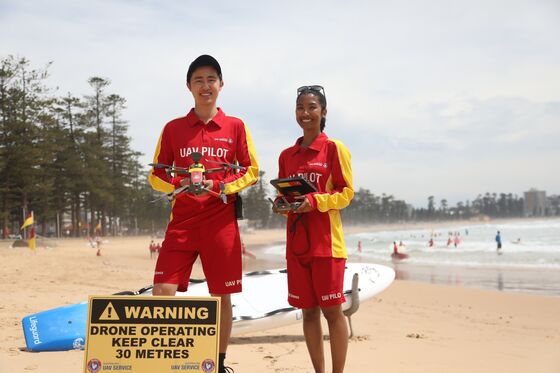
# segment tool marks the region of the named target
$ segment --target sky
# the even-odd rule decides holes
[[[150,164],[161,129],[169,120],[185,115],[194,103],[184,83],[188,64],[200,54],[211,54],[221,62],[224,84],[218,103],[226,113],[243,119],[249,127],[266,181],[277,175],[277,159],[281,150],[293,144],[302,132],[294,118],[296,90],[300,85],[323,84],[329,104],[325,133],[343,142],[351,152],[355,189],[366,188],[378,195],[385,193],[419,207],[426,207],[428,195],[452,204],[473,199],[486,192],[521,194],[533,187],[551,194],[560,194],[560,46],[560,0],[356,1],[196,1],[186,0],[150,1],[0,0],[0,59],[9,55],[28,58],[35,69],[53,62],[47,82],[60,96],[90,94],[87,78],[97,75],[111,80],[108,92],[124,96],[128,102],[125,114],[134,149],[143,153],[141,163]]]

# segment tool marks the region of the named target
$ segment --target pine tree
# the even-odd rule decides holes
[[[2,155],[0,174],[1,183],[0,190],[2,194],[2,211],[3,227],[7,228],[7,220],[16,220],[18,215],[22,218],[21,207],[25,212],[29,207],[30,199],[42,190],[42,186],[37,186],[37,181],[41,175],[40,164],[41,156],[39,146],[39,123],[46,112],[48,105],[47,95],[48,91],[43,81],[47,78],[48,65],[43,69],[32,70],[29,66],[29,61],[24,58],[18,59],[10,56],[1,60],[0,75],[0,106],[2,122],[2,136],[0,140],[0,151]]]

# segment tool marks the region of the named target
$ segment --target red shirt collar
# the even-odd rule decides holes
[[[294,154],[300,151],[304,151],[306,149],[310,149],[319,152],[322,148],[324,143],[327,141],[328,137],[324,132],[321,132],[313,141],[307,148],[302,147],[301,144],[303,140],[303,136],[297,139],[295,144],[293,148],[294,148],[294,150],[293,154]]]
[[[204,122],[199,118],[195,112],[194,108],[192,108],[186,116],[187,122],[189,126],[193,127],[197,125],[204,125]],[[225,122],[225,117],[226,119],[225,113],[220,109],[222,108],[217,108],[217,112],[215,116],[208,122],[209,126],[212,123],[218,126],[218,127],[222,127]]]

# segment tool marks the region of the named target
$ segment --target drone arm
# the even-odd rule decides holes
[[[188,184],[178,188],[173,192],[168,195],[170,199],[173,199],[177,197],[177,195],[178,195],[184,192],[188,193],[190,190],[190,185]]]

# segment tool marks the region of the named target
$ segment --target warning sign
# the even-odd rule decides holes
[[[209,297],[198,298],[192,297],[151,297],[112,296],[108,297],[90,297],[89,301],[84,373],[93,373],[113,371],[150,372],[197,372],[212,373],[217,371],[220,311],[219,298]]]

